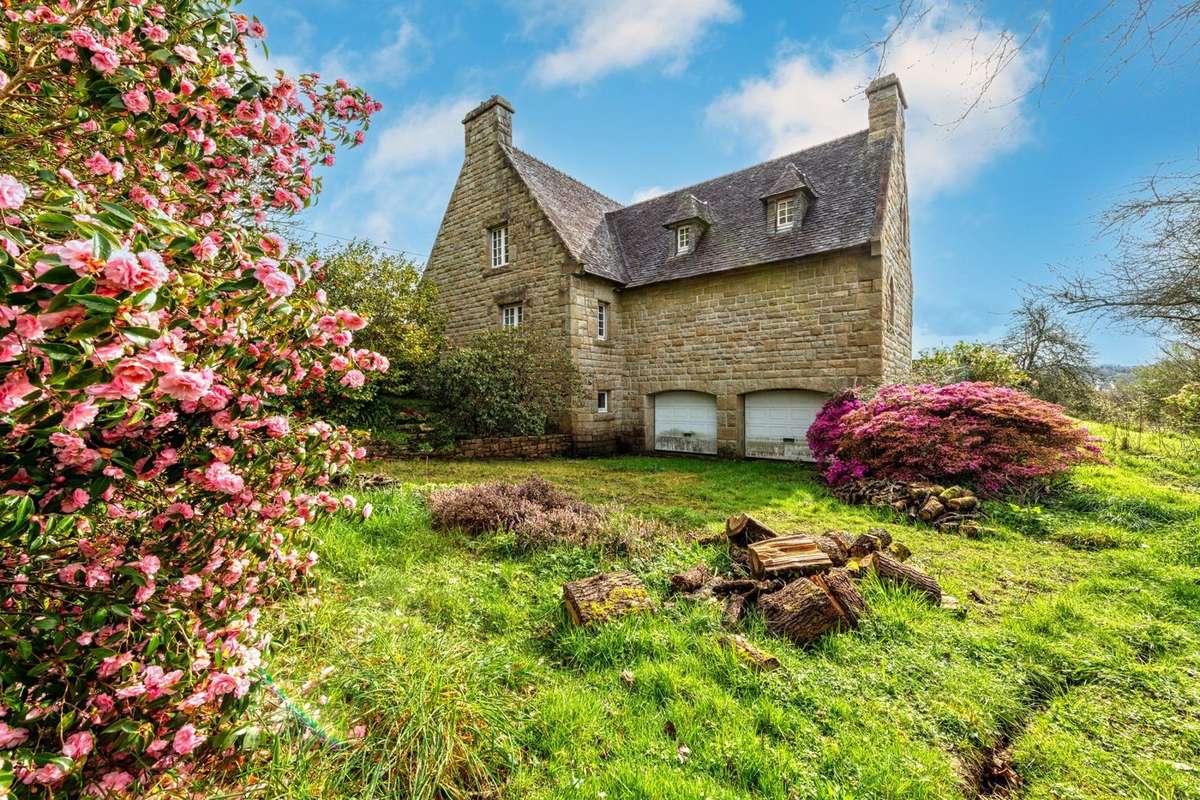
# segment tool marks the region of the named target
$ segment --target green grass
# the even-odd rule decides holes
[[[371,495],[377,511],[369,521],[334,525],[322,531],[320,598],[295,599],[270,612],[276,645],[268,668],[292,698],[339,738],[361,723],[367,738],[338,751],[319,745],[263,698],[259,748],[243,767],[263,796],[295,798],[867,798],[958,798],[975,796],[967,777],[994,745],[1007,744],[1023,782],[1017,795],[1032,798],[1200,798],[1200,468],[1176,447],[1143,441],[1144,452],[1111,451],[1111,464],[1079,469],[1059,493],[1036,508],[991,504],[998,532],[975,541],[898,523],[885,513],[839,504],[804,467],[775,463],[639,457],[523,463],[395,462],[382,467],[414,488]],[[782,671],[753,673],[717,644],[721,607],[669,598],[668,576],[701,560],[721,564],[722,549],[672,534],[633,556],[565,546],[518,554],[502,534],[474,539],[431,531],[416,487],[525,477],[536,473],[592,502],[614,503],[682,531],[718,531],[729,514],[747,510],[781,531],[852,530],[885,524],[969,611],[964,620],[927,606],[912,594],[867,581],[863,587],[873,612],[854,633],[826,637],[805,651],[768,636],[754,617],[747,636],[783,661]],[[616,566],[641,574],[662,605],[657,613],[583,632],[568,625],[559,604],[562,582]],[[968,600],[972,589],[988,602]]]

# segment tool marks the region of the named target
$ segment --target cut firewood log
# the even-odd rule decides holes
[[[913,566],[901,562],[886,553],[872,553],[860,561],[864,571],[873,571],[884,581],[899,585],[909,585],[922,593],[934,604],[940,603],[942,594],[941,587],[937,580]]]
[[[871,528],[866,532],[875,536],[880,543],[880,550],[886,550],[887,547],[891,545],[893,538],[890,532],[882,528]]]
[[[850,557],[860,559],[864,557],[868,554],[880,550],[885,546],[877,535],[872,532],[866,532],[856,537],[851,546],[849,551]]]
[[[809,578],[799,578],[778,591],[760,596],[758,606],[767,628],[773,634],[785,636],[800,646],[808,644],[827,632],[853,628],[854,626],[829,591]]]
[[[945,501],[945,505],[951,512],[964,513],[974,511],[978,505],[978,500],[975,496],[967,495],[951,498]]]
[[[782,587],[784,581],[776,580],[730,579],[716,581],[712,587],[712,593],[716,595],[741,594],[756,595],[762,592],[774,591]]]
[[[838,567],[844,566],[850,556],[849,549],[839,536],[828,535],[818,537],[814,540],[818,548],[828,556],[833,566]]]
[[[746,594],[738,594],[734,593],[728,595],[723,611],[723,625],[727,628],[734,628],[741,620],[745,613],[748,597]]]
[[[743,636],[735,634],[722,634],[718,639],[719,643],[733,652],[756,669],[762,671],[770,671],[780,667],[780,662],[776,657],[760,649],[751,643]]]
[[[671,576],[670,581],[672,589],[677,592],[694,592],[700,589],[711,576],[711,571],[708,565],[701,563],[689,570]]]
[[[627,614],[646,610],[652,607],[650,596],[641,580],[629,572],[614,572],[600,574],[563,585],[563,601],[573,623],[577,625],[588,625],[603,622]]]
[[[751,544],[748,548],[751,573],[758,579],[783,576],[802,576],[824,571],[832,567],[832,562],[829,556],[819,549],[813,538],[799,534],[790,536],[773,538]]]
[[[897,560],[902,562],[911,557],[912,553],[910,549],[902,543],[894,540],[893,543],[887,548],[886,552]]]
[[[930,496],[920,507],[918,515],[924,522],[931,522],[943,514],[946,508],[936,497]]]
[[[754,518],[746,514],[740,514],[728,518],[726,525],[726,536],[730,542],[740,547],[746,547],[750,544],[778,536],[774,531]]]
[[[851,628],[856,627],[860,619],[868,613],[869,609],[866,601],[852,580],[850,575],[845,569],[834,569],[822,575],[815,575],[810,579],[830,596]]]

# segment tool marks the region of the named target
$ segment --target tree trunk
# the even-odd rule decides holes
[[[788,575],[801,576],[824,571],[832,567],[832,562],[829,556],[820,549],[812,538],[805,535],[793,535],[760,541],[749,546],[749,563],[752,574],[757,578],[775,577]]]
[[[563,588],[563,601],[573,623],[577,625],[587,625],[603,622],[622,615],[648,609],[652,606],[649,594],[640,579],[628,572],[614,572],[601,574],[565,584]]]
[[[726,524],[726,534],[729,541],[740,547],[746,547],[750,544],[778,536],[775,532],[751,516],[744,514],[729,517]]]
[[[760,596],[758,606],[769,631],[774,634],[785,636],[803,647],[829,631],[852,628],[853,624],[841,610],[829,592],[809,578],[799,578],[778,591]]]
[[[937,580],[913,566],[901,562],[886,553],[872,553],[861,561],[861,567],[865,570],[873,571],[884,581],[899,585],[909,585],[922,593],[934,604],[940,603],[942,592]]]
[[[780,667],[780,662],[776,657],[758,648],[752,644],[743,636],[734,634],[723,634],[717,639],[721,645],[731,650],[741,658],[749,663],[756,669],[762,671],[770,671]]]
[[[701,563],[689,570],[672,576],[670,582],[673,590],[677,592],[694,592],[700,589],[711,576],[711,571],[706,564]]]

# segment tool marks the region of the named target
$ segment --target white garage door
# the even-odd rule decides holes
[[[775,390],[751,393],[745,396],[745,444],[746,456],[759,458],[813,461],[806,439],[807,432],[827,397],[820,393],[796,390]]]
[[[673,391],[657,394],[654,401],[655,449],[667,451],[712,454],[717,454],[717,418],[715,397],[704,393],[687,391]]]

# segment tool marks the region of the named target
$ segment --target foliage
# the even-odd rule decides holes
[[[934,348],[922,351],[912,364],[912,378],[915,383],[945,385],[963,382],[985,382],[1016,388],[1028,386],[1031,377],[1019,368],[1012,356],[1002,350],[983,343],[961,341],[949,348]]]
[[[1075,408],[1087,408],[1093,392],[1096,373],[1092,365],[1092,350],[1083,334],[1066,322],[1061,312],[1046,302],[1027,296],[1011,315],[1011,323],[1001,344],[1003,350],[1011,356],[1017,368],[1028,377],[1028,390],[1041,399]]]
[[[1072,476],[1089,500],[1056,496],[1042,500],[1041,525],[1026,532],[998,519],[985,540],[970,540],[899,522],[881,511],[838,503],[813,473],[781,462],[638,457],[504,461],[403,461],[378,466],[408,482],[402,490],[366,495],[376,513],[363,524],[334,520],[319,541],[322,602],[299,598],[281,604],[266,623],[289,647],[274,650],[269,668],[289,696],[348,746],[320,748],[264,701],[261,743],[235,775],[257,779],[261,796],[285,800],[479,797],[531,798],[787,798],[887,797],[896,800],[960,800],[975,793],[960,777],[1000,743],[1012,745],[1026,797],[1200,797],[1200,743],[1194,723],[1200,714],[1200,590],[1180,545],[1200,556],[1200,495],[1175,480],[1200,486],[1200,461],[1173,458],[1155,446],[1145,457],[1111,451],[1111,464],[1080,467]],[[860,627],[802,650],[768,634],[753,615],[738,632],[782,661],[782,670],[753,672],[719,645],[722,605],[670,596],[668,576],[701,562],[726,568],[726,547],[675,536],[655,539],[648,554],[614,557],[593,547],[567,544],[515,553],[504,545],[508,535],[435,531],[420,495],[423,486],[523,480],[537,474],[595,507],[617,502],[682,528],[720,535],[727,516],[745,511],[778,531],[889,529],[968,611],[962,620],[869,579],[861,585],[873,611]],[[581,632],[562,620],[561,585],[566,581],[613,568],[635,570],[661,604],[654,614]],[[229,794],[223,783],[202,797]],[[481,768],[494,786],[481,789]]]
[[[334,375],[299,400],[305,408],[352,427],[385,430],[392,427],[410,409],[406,399],[440,355],[444,317],[436,304],[436,289],[431,282],[423,282],[415,264],[401,254],[389,252],[367,242],[357,241],[310,254],[324,264],[317,278],[331,305],[350,308],[371,322],[359,339],[360,345],[385,355],[390,365],[385,375],[361,387],[346,387]]]
[[[469,436],[496,436],[541,435],[567,410],[580,385],[579,373],[568,351],[544,333],[527,328],[479,332],[462,345],[443,354],[433,378],[431,393],[459,434]]]
[[[836,485],[851,479],[882,478],[905,481],[922,480],[969,484],[993,494],[1057,475],[1074,465],[1099,459],[1099,450],[1088,432],[1062,413],[1062,409],[1013,389],[982,383],[960,383],[942,387],[897,385],[884,387],[862,406],[846,409],[846,403],[831,401],[822,409],[814,426],[823,434],[809,443],[827,481]],[[836,439],[827,434],[840,428],[842,432]]]
[[[0,54],[0,278],[6,293],[0,312],[0,561],[0,791],[10,779],[19,796],[113,796],[178,785],[165,771],[184,777],[239,741],[234,722],[244,710],[267,641],[257,625],[265,602],[299,582],[312,564],[303,530],[319,516],[355,505],[322,489],[359,454],[342,428],[290,414],[286,397],[332,375],[352,387],[386,364],[379,355],[351,347],[363,318],[347,310],[331,312],[309,279],[315,266],[293,257],[265,224],[307,206],[320,187],[314,168],[332,164],[337,146],[358,143],[377,102],[344,84],[320,86],[314,76],[269,81],[253,73],[247,50],[263,27],[219,0],[161,6],[109,0],[57,4],[5,3],[8,24]]]
[[[535,544],[561,540],[586,541],[596,529],[601,516],[595,508],[574,498],[539,477],[535,476],[519,484],[487,483],[467,487],[443,489],[431,493],[428,502],[434,526],[439,529],[459,528],[475,535],[501,530],[514,533],[525,543]]]
[[[1173,416],[1178,420],[1178,425],[1181,430],[1200,435],[1200,383],[1190,383],[1185,385],[1176,393],[1166,398],[1167,403]]]

